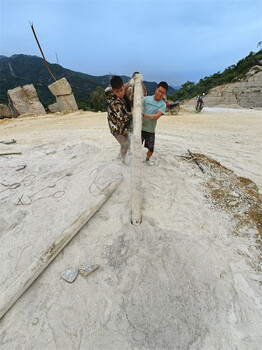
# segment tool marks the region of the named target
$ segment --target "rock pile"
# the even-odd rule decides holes
[[[23,86],[24,87],[19,86],[13,89],[8,90],[7,94],[9,103],[7,108],[7,106],[3,104],[0,104],[0,119],[7,118],[17,117],[23,114],[27,114],[38,115],[47,114],[42,104],[39,100],[36,90],[32,84]],[[51,113],[69,111],[77,111],[78,109],[72,90],[70,85],[65,78],[63,78],[48,86],[49,89],[56,98],[56,103],[48,106],[48,108]]]

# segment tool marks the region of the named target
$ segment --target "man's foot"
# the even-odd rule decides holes
[[[154,160],[153,162],[150,158],[146,158],[146,164],[150,166],[154,165]]]

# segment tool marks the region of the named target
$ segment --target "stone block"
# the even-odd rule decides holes
[[[77,111],[78,109],[78,107],[75,100],[74,95],[72,92],[70,95],[58,96],[56,96],[57,105],[58,109],[58,111],[62,112],[63,111]]]
[[[51,113],[55,113],[59,111],[57,103],[57,102],[50,105],[48,105],[48,109]]]
[[[22,87],[20,86],[8,91],[7,94],[9,102],[9,108],[11,112],[13,117],[17,117],[22,114],[33,113],[39,115],[46,114],[45,110],[38,98],[38,96],[33,84],[29,84]]]
[[[69,95],[73,92],[72,91],[70,84],[67,82],[66,78],[61,78],[63,79],[58,80],[50,85],[48,87],[51,92],[54,96],[58,96]]]
[[[4,104],[0,104],[0,119],[9,118],[13,117],[12,116],[10,109]]]

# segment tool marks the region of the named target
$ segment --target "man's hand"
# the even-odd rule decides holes
[[[160,111],[159,111],[155,114],[143,114],[143,117],[151,120],[157,120],[162,116],[162,112]]]
[[[130,81],[128,83],[129,87],[133,87],[135,83],[134,80],[134,78],[130,79]]]

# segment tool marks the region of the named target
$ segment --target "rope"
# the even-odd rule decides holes
[[[122,177],[117,177],[117,176],[110,180],[109,180],[102,176],[98,177],[99,173],[99,171],[97,167],[90,172],[89,176],[92,177],[92,175],[95,171],[96,173],[92,182],[90,186],[89,187],[89,192],[92,196],[96,196],[100,194],[107,188],[111,185],[110,184],[117,180],[122,179]],[[106,180],[103,180],[104,179]]]
[[[19,182],[15,182],[11,184],[5,184],[1,182],[2,185],[6,187],[7,187],[7,188],[1,191],[0,192],[1,193],[9,189],[15,189],[21,185],[27,178],[33,177],[33,178],[30,183],[24,186],[28,186],[31,185],[33,181],[36,176],[37,175],[32,174],[30,175],[28,175],[25,177]]]
[[[122,177],[116,176],[112,179],[108,179],[103,176],[99,176],[99,171],[97,167],[91,171],[89,175],[93,180],[89,188],[89,192],[92,196],[96,196],[102,193],[106,189],[115,181],[121,179],[122,181]],[[71,176],[71,173],[67,173],[56,180],[52,186],[50,185],[43,188],[38,191],[32,195],[28,197],[30,201],[23,200],[24,194],[19,198],[15,205],[31,205],[37,201],[42,199],[51,198],[56,199],[62,197],[66,192],[62,190],[57,191],[52,194],[45,196],[39,197],[33,200],[31,199],[41,192],[49,188],[54,187],[56,183],[62,179],[67,176]],[[7,184],[1,183],[2,185],[7,187],[1,193],[9,189],[14,189],[20,186],[24,182],[31,177],[33,177],[30,183],[25,186],[31,185],[36,175],[32,174],[23,178],[20,182],[16,182],[11,184]]]
[[[19,198],[17,203],[13,203],[16,205],[31,205],[37,201],[43,199],[50,198],[54,198],[54,199],[62,197],[65,193],[65,191],[57,191],[52,194],[51,195],[37,198],[34,200],[33,201],[31,200],[33,196],[34,196],[38,193],[45,189],[45,188],[36,193],[30,197],[29,198],[30,201],[27,203],[26,203],[22,201],[23,195]]]
[[[54,187],[56,186],[55,184],[63,178],[67,176],[71,176],[72,174],[70,173],[68,173],[64,175],[56,180],[53,185],[49,185],[41,189],[37,192],[30,196],[28,196],[29,200],[29,202],[27,203],[22,201],[23,195],[18,199],[17,203],[13,203],[16,205],[30,205],[41,199],[50,198],[54,198],[54,199],[62,197],[65,193],[65,191],[59,190],[50,195],[37,198],[34,200],[32,200],[32,198],[41,192],[48,188]],[[60,193],[59,194],[59,195],[56,194]]]

